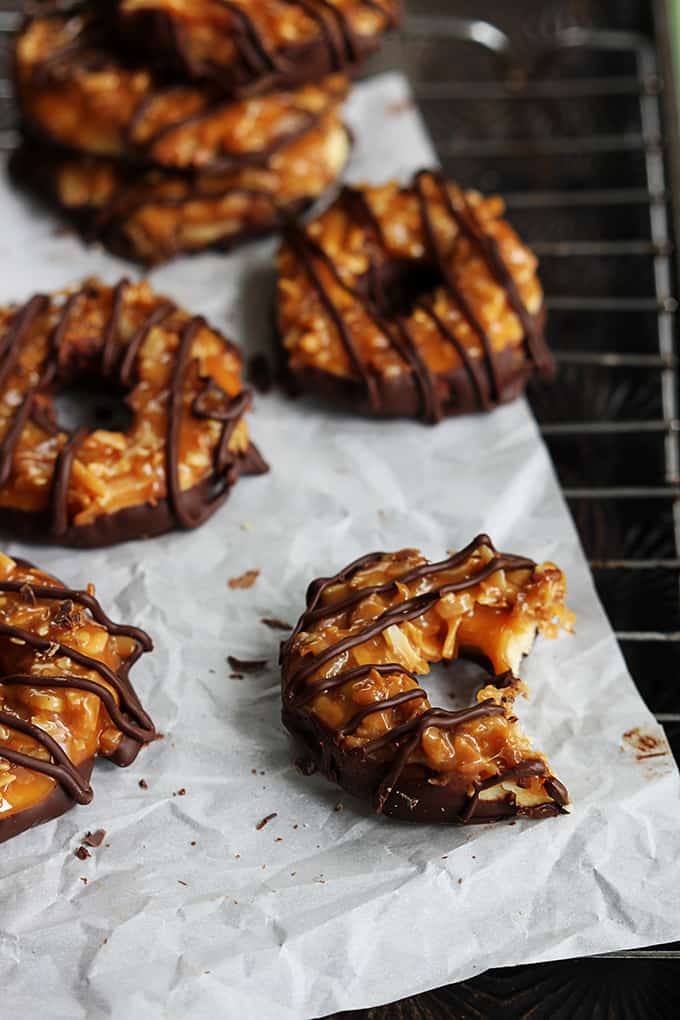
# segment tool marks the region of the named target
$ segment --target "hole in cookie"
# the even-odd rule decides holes
[[[95,380],[84,380],[72,383],[52,397],[57,420],[62,428],[73,431],[83,426],[91,430],[100,429],[117,432],[127,432],[131,426],[133,417],[132,413],[124,402],[124,392],[110,386],[97,385]]]
[[[427,691],[430,704],[453,710],[461,709],[475,703],[477,692],[491,681],[492,672],[478,663],[463,658],[447,662],[432,663],[430,673],[420,679],[421,686]]]
[[[435,267],[425,261],[412,259],[394,260],[373,268],[359,280],[359,285],[385,319],[394,319],[401,316],[407,317],[412,313],[416,304],[442,283],[441,276]]]

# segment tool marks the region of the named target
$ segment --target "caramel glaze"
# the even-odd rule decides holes
[[[32,70],[29,82],[42,89],[49,87],[52,82],[58,85],[63,77],[74,66],[86,72],[95,72],[104,69],[110,61],[107,40],[110,30],[106,17],[96,14],[90,18],[82,36],[44,60]],[[141,144],[135,139],[136,130],[153,104],[186,87],[182,85],[166,84],[161,80],[156,88],[141,98],[131,117],[125,133],[125,140],[132,160],[140,166],[155,166],[154,161],[150,154],[156,145],[166,137],[225,109],[235,101],[234,97],[226,98],[218,95],[200,110],[153,131]],[[271,144],[255,152],[241,153],[222,151],[210,165],[199,168],[205,174],[221,174],[251,166],[263,166],[280,150],[306,135],[328,114],[328,108],[313,112],[293,103],[290,111],[302,120],[298,127],[282,134],[273,140]],[[25,127],[38,137],[54,143],[47,130],[27,117]],[[48,18],[64,19],[63,11],[47,12],[28,18],[24,25],[24,32],[32,21]],[[77,3],[69,14],[91,14],[91,10],[84,4]],[[185,172],[190,176],[198,171],[191,168],[173,168],[170,164],[161,168]]]
[[[203,389],[194,399],[191,410],[195,417],[222,422],[223,429],[214,454],[214,489],[196,510],[194,499],[187,498],[179,483],[179,455],[182,386],[193,339],[205,322],[204,317],[193,317],[183,328],[171,378],[165,448],[167,498],[176,526],[181,529],[194,529],[207,518],[235,481],[237,469],[228,447],[229,441],[240,418],[251,404],[252,393],[245,389],[230,400],[211,378],[203,379]],[[74,306],[87,289],[87,283],[65,301],[50,341],[51,347],[41,379],[25,396],[0,444],[0,486],[6,482],[11,471],[13,455],[23,428],[29,418],[52,436],[62,431],[56,422],[35,406],[35,398],[58,378],[63,356],[61,346]],[[118,341],[125,293],[131,282],[124,278],[114,289],[111,315],[105,331],[100,368],[101,377],[128,389],[133,383],[135,359],[150,331],[176,309],[169,300],[155,307],[124,348],[119,348]],[[69,525],[67,496],[73,463],[80,447],[87,437],[88,430],[82,426],[71,434],[56,459],[50,494],[49,513],[52,533],[58,537],[66,533]],[[33,321],[50,304],[47,295],[36,295],[17,310],[0,349],[0,390],[13,369],[23,342]],[[210,393],[222,400],[222,406],[209,407],[206,399]],[[268,468],[257,454],[259,462],[255,469],[261,473]]]
[[[418,684],[418,677],[399,663],[367,664],[307,683],[308,679],[321,667],[336,657],[385,631],[389,626],[414,619],[431,609],[444,595],[472,588],[499,570],[532,570],[537,566],[533,560],[510,554],[499,554],[487,534],[480,534],[464,549],[440,562],[423,564],[389,581],[360,589],[342,601],[321,605],[322,596],[330,586],[350,580],[357,572],[384,558],[385,552],[371,553],[356,560],[334,575],[314,580],[307,590],[306,609],[289,638],[281,647],[283,722],[295,734],[300,728],[295,717],[306,717],[303,729],[313,729],[319,736],[321,747],[321,771],[334,779],[338,777],[331,765],[331,759],[343,736],[352,733],[369,714],[397,706],[408,701],[428,697],[420,686],[362,708],[342,727],[332,730],[313,715],[308,706],[318,695],[374,672],[384,675],[402,673]],[[291,672],[288,664],[297,636],[319,620],[344,612],[368,597],[395,590],[401,585],[463,565],[482,546],[491,549],[495,557],[468,578],[447,584],[394,605],[355,633],[307,658],[306,664]],[[375,800],[376,812],[382,813],[425,729],[430,726],[451,730],[479,718],[505,714],[505,707],[491,698],[479,703],[456,711],[433,707],[353,751],[341,751],[339,755],[364,761],[390,744],[396,744],[396,754],[379,784]],[[461,822],[471,821],[479,807],[480,792],[509,780],[545,775],[546,787],[558,811],[568,803],[568,794],[561,782],[551,775],[546,764],[538,759],[530,759],[477,785],[460,815]],[[491,681],[500,689],[513,681],[511,673],[504,673]]]
[[[116,671],[97,659],[69,646],[47,640],[25,629],[0,623],[0,640],[19,640],[39,652],[49,651],[67,657],[87,669],[98,673],[115,692],[116,698],[105,685],[77,675],[43,676],[36,674],[0,675],[0,685],[82,690],[95,694],[100,698],[114,725],[125,737],[112,759],[121,766],[131,764],[143,744],[153,741],[157,736],[153,723],[142,707],[128,678],[129,671],[143,653],[153,650],[153,643],[148,634],[139,628],[114,623],[105,612],[97,599],[91,593],[59,586],[35,583],[28,581],[0,581],[0,592],[21,594],[27,601],[52,600],[82,607],[111,635],[128,637],[134,642],[134,651]],[[93,792],[81,766],[75,765],[55,740],[39,727],[11,713],[0,710],[0,724],[30,736],[48,752],[49,760],[40,759],[0,745],[0,757],[53,779],[61,786],[69,799],[80,804],[87,804],[92,800]],[[16,559],[17,565],[31,571],[37,569],[27,561]],[[0,841],[4,837],[0,825]]]
[[[525,358],[540,375],[549,376],[554,372],[554,363],[542,331],[542,316],[532,315],[526,307],[495,238],[485,232],[473,208],[462,192],[458,192],[458,206],[451,198],[446,180],[440,172],[422,170],[414,180],[427,252],[426,258],[436,272],[439,281],[481,341],[489,396],[480,384],[474,359],[437,313],[426,296],[415,305],[432,319],[441,335],[458,353],[480,410],[488,411],[499,403],[501,388],[498,365],[499,354],[494,352],[490,336],[475,314],[465,296],[456,284],[437,238],[427,194],[423,186],[425,178],[433,182],[448,214],[457,226],[459,233],[477,247],[495,280],[506,290],[508,302],[523,326]],[[320,244],[299,225],[291,223],[285,232],[285,241],[294,252],[334,326],[353,367],[368,394],[371,406],[376,413],[382,408],[377,380],[364,363],[339,310],[315,266],[317,260],[326,267],[335,283],[355,298],[404,360],[417,381],[421,395],[421,416],[425,422],[433,424],[443,419],[444,411],[436,377],[422,358],[403,315],[388,322],[380,313],[379,304],[382,287],[380,264],[371,263],[368,288],[361,289],[344,282],[333,261]],[[378,247],[382,266],[389,258],[381,225],[361,191],[346,187],[341,194],[340,201],[350,221],[368,230]]]

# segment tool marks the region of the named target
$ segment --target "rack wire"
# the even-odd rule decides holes
[[[661,37],[668,28],[666,4],[658,0],[655,37],[621,27],[620,3],[602,6],[586,0],[578,8],[600,16],[595,27],[556,15],[554,25],[540,25],[530,47],[518,48],[516,38],[483,15],[501,13],[507,23],[510,5],[487,0],[456,3],[456,9],[473,8],[475,17],[452,16],[450,0],[412,1],[404,30],[373,66],[405,68],[446,170],[464,185],[503,192],[512,219],[540,257],[552,323],[551,339],[561,373],[555,386],[533,390],[531,401],[589,557],[595,580],[635,679],[680,760],[680,437],[677,340],[678,294],[674,238],[674,186],[680,188],[672,158],[680,155],[677,126],[669,114],[674,105]],[[644,960],[656,962],[644,979],[659,988],[661,967],[671,966],[677,984],[679,944],[577,962],[593,987],[569,1013],[526,995],[542,981],[540,967],[515,969],[506,984],[500,971],[483,987],[484,996],[506,997],[502,1014],[479,1005],[479,980],[433,994],[426,1006],[432,1016],[507,1016],[507,998],[528,1003],[532,1017],[588,1017],[606,964],[635,958],[638,984]],[[11,148],[14,138],[10,82],[0,76],[0,149]],[[0,1],[0,40],[17,24],[16,4]],[[416,1000],[411,1015],[420,1016],[422,997]],[[643,1017],[625,1010],[604,1015]],[[562,10],[560,0],[538,7]],[[617,983],[628,974],[617,969]]]

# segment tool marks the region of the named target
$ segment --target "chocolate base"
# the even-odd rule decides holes
[[[453,776],[449,782],[443,783],[424,767],[406,766],[382,806],[381,814],[397,820],[422,823],[472,824],[497,821],[513,817],[540,819],[563,814],[563,806],[557,801],[529,807],[519,806],[510,792],[492,801],[471,798],[461,783],[460,777]],[[284,706],[282,713],[283,724],[291,734],[297,757],[352,796],[374,804],[389,764],[358,751],[348,753],[341,748],[337,734],[326,727],[311,713],[292,710]]]
[[[373,375],[376,396],[373,401],[363,380],[333,374],[311,365],[290,367],[279,340],[281,378],[284,385],[292,395],[308,393],[341,405],[360,415],[384,418],[423,418],[423,396],[416,373],[408,366],[396,376]],[[441,400],[442,413],[446,417],[473,413],[511,402],[522,394],[534,370],[523,349],[509,347],[495,355],[494,361],[499,387],[498,398],[494,400],[490,391],[489,377],[480,361],[477,378],[482,397],[481,401],[468,373],[463,365],[453,372],[436,374],[435,381]]]
[[[13,537],[30,542],[82,548],[99,548],[134,540],[156,537],[176,529],[176,517],[166,497],[156,502],[127,507],[110,514],[103,514],[90,524],[81,526],[71,525],[63,532],[56,532],[49,515],[46,511],[34,512],[0,506],[0,530],[5,531]],[[252,442],[246,453],[237,458],[231,471],[223,478],[210,477],[182,494],[183,507],[194,520],[194,528],[205,522],[226,500],[233,486],[240,476],[264,474],[270,469]]]
[[[57,784],[51,793],[40,802],[4,818],[0,817],[0,844],[29,829],[52,820],[64,814],[76,805],[76,801],[63,786]],[[120,767],[127,767],[135,761],[143,744],[124,735],[118,747],[109,760]],[[89,758],[75,768],[87,783],[92,775],[95,758]]]
[[[4,842],[31,828],[52,820],[67,812],[75,805],[75,801],[61,785],[57,784],[54,789],[46,798],[39,802],[4,818],[0,817],[0,843]],[[95,760],[91,758],[77,766],[77,770],[85,781],[89,781]]]

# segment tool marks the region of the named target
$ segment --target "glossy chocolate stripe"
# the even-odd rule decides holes
[[[53,763],[0,745],[0,756],[37,772],[45,774],[59,781],[80,804],[88,804],[92,799],[92,791],[88,783],[84,782],[76,767],[61,746],[45,731],[31,722],[13,714],[0,709],[0,725],[30,737],[42,746],[54,760]]]
[[[15,638],[21,642],[39,651],[46,652],[51,652],[53,656],[60,655],[68,658],[87,669],[96,672],[106,680],[114,690],[118,692],[122,703],[127,711],[136,718],[138,723],[145,729],[152,730],[153,726],[150,719],[139,705],[136,698],[133,700],[128,697],[128,692],[123,685],[119,676],[103,662],[93,658],[80,651],[62,643],[47,640],[24,629],[0,623],[0,637]]]
[[[343,737],[353,733],[367,717],[378,712],[397,707],[408,702],[427,698],[427,694],[421,687],[400,693],[382,701],[377,701],[365,707],[352,716],[348,722],[337,729],[338,736]]]
[[[321,694],[333,689],[369,675],[373,672],[377,672],[381,677],[397,673],[403,674],[417,684],[418,680],[417,676],[401,664],[395,663],[386,663],[384,664],[369,664],[356,667],[330,677],[323,677],[305,686],[305,688],[297,693],[291,692],[291,701],[297,706],[304,706]]]
[[[109,689],[102,684],[84,677],[73,675],[50,676],[43,674],[15,674],[4,676],[0,680],[0,689],[3,685],[12,686],[34,687],[38,689],[69,689],[80,690],[94,694],[102,701],[112,721],[118,730],[128,736],[141,742],[148,742],[155,739],[156,734],[153,726],[148,719],[148,725],[142,726],[130,719],[120,706]],[[115,688],[121,703],[129,711],[127,693],[122,683],[118,683]],[[2,753],[0,745],[0,758]]]

